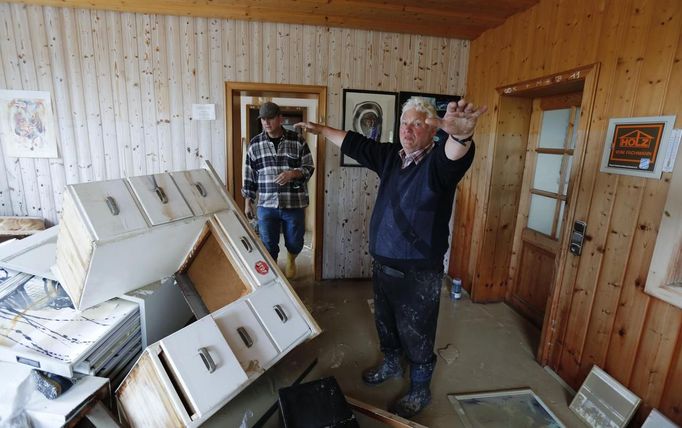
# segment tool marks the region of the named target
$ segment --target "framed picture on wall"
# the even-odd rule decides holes
[[[5,155],[9,157],[22,158],[58,158],[58,153],[54,118],[51,101],[50,92],[39,91],[0,90],[0,139],[4,144]]]
[[[398,103],[396,107],[396,125],[394,131],[395,137],[396,135],[395,141],[399,142],[399,134],[400,118],[403,105],[412,97],[423,97],[432,101],[439,116],[443,117],[447,109],[448,102],[457,101],[462,97],[457,95],[450,95],[400,91],[398,98]],[[434,142],[438,143],[446,141],[449,135],[440,129],[434,138]]]
[[[343,89],[343,121],[342,128],[347,131],[354,131],[377,141],[390,143],[394,142],[395,117],[397,93],[380,91],[375,91],[348,89]],[[360,166],[357,162],[345,155],[341,156],[341,166]]]
[[[609,121],[600,172],[637,176],[648,178],[660,179],[663,170],[664,158],[670,143],[670,134],[675,122],[675,116],[656,116],[650,117],[612,118]]]

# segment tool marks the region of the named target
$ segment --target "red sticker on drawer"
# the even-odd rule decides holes
[[[267,264],[263,261],[259,261],[255,263],[255,271],[262,275],[265,275],[269,272],[269,268]]]

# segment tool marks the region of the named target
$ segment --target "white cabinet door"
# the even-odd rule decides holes
[[[163,173],[144,176],[130,177],[128,180],[135,195],[139,201],[142,208],[152,225],[157,225],[167,223],[176,220],[187,218],[193,216],[192,212],[169,174]]]
[[[180,386],[184,391],[196,415],[200,417],[214,408],[245,382],[247,377],[211,316],[207,316],[161,340],[160,344],[178,382]]]
[[[257,289],[248,299],[258,317],[269,333],[275,342],[279,350],[283,351],[289,347],[302,337],[310,332],[310,328],[298,311],[298,307],[293,302],[283,289],[277,283]]]
[[[215,214],[215,218],[239,256],[249,274],[255,280],[257,287],[273,281],[276,277],[261,251],[247,232],[245,227],[241,222],[235,212],[231,210],[225,210]]]
[[[73,193],[74,198],[78,203],[94,234],[96,240],[106,240],[125,233],[144,230],[148,227],[146,222],[124,180],[112,180],[110,181],[94,182],[75,184],[68,187]]]
[[[262,373],[269,362],[273,360],[278,353],[270,339],[245,301],[239,301],[225,307],[213,313],[212,315],[221,331],[249,377]]]
[[[173,172],[170,173],[177,186],[196,216],[212,213],[223,210],[228,209],[228,204],[221,190],[210,176],[208,171],[203,169]]]

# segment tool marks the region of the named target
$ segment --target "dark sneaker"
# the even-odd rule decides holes
[[[417,414],[431,402],[431,393],[428,383],[413,383],[406,395],[393,404],[389,410],[393,413],[404,418],[411,418]]]

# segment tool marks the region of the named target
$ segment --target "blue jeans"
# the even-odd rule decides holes
[[[304,242],[305,222],[305,208],[288,209],[280,208],[269,208],[258,206],[257,211],[259,235],[266,248],[276,262],[279,251],[279,243],[280,231],[283,232],[286,247],[289,253],[296,255],[300,253],[303,247]]]

